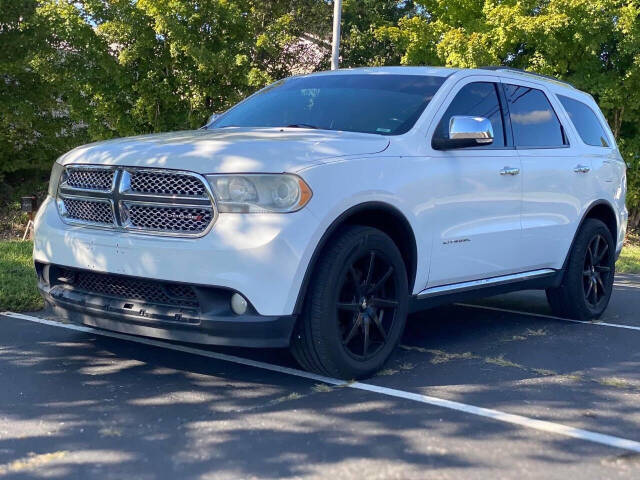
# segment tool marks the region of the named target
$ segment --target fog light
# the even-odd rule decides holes
[[[237,293],[234,293],[231,298],[231,308],[234,313],[238,315],[242,315],[246,312],[248,303],[246,299],[241,295]]]

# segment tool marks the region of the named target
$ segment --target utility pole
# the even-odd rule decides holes
[[[331,69],[336,71],[339,67],[339,50],[340,46],[341,26],[341,22],[342,0],[334,0],[333,32],[332,48]]]

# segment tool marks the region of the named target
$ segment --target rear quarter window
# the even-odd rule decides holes
[[[593,146],[605,147],[609,147],[609,141],[606,132],[594,111],[589,106],[584,103],[569,97],[558,95],[559,99],[569,116],[578,133],[585,144]]]

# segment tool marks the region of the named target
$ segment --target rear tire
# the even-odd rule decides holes
[[[586,219],[577,236],[572,249],[562,283],[559,287],[546,289],[547,298],[554,314],[558,316],[579,320],[590,320],[599,318],[608,306],[612,291],[615,271],[615,244],[612,234],[602,221],[595,219]]]
[[[350,226],[342,229],[330,241],[316,265],[305,301],[303,312],[296,325],[291,343],[291,352],[302,368],[320,374],[345,379],[355,379],[370,376],[381,368],[391,354],[401,338],[406,321],[408,306],[408,284],[405,264],[398,248],[388,235],[374,228],[361,226]]]

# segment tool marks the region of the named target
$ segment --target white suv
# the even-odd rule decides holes
[[[368,376],[381,367],[401,338],[408,312],[461,299],[529,288],[545,289],[554,313],[578,319],[596,319],[606,308],[612,289],[615,261],[622,247],[627,223],[625,167],[605,119],[591,96],[554,79],[503,68],[463,70],[420,67],[341,70],[294,77],[279,81],[246,99],[199,130],[119,139],[79,147],[61,157],[54,165],[48,196],[37,217],[34,256],[40,288],[50,308],[67,319],[110,330],[187,342],[256,347],[288,347],[305,369],[341,378]]]

